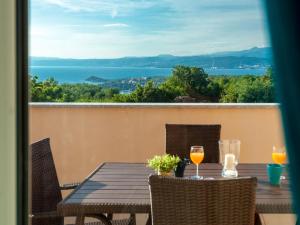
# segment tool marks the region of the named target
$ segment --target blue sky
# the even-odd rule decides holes
[[[126,56],[149,56],[162,54],[183,55],[195,55],[212,53],[222,51],[241,50],[250,48],[255,46],[260,47],[268,46],[267,30],[261,5],[259,0],[31,0],[30,52],[31,56],[41,56],[71,58],[114,58]]]

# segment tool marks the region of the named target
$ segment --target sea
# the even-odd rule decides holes
[[[166,77],[171,75],[172,68],[165,68],[143,67],[100,67],[94,66],[90,67],[78,66],[29,66],[29,74],[38,76],[39,80],[44,80],[48,78],[52,77],[60,83],[82,83],[86,82],[86,79],[92,76],[96,76],[100,78],[107,79],[119,79],[132,78],[145,77],[162,76]],[[267,69],[261,68],[258,69],[205,69],[206,73],[210,75],[232,75],[230,76],[239,75],[263,75]]]

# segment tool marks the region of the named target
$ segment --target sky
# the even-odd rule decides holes
[[[36,56],[70,58],[116,58],[130,56],[153,56],[163,54],[169,54],[181,56],[186,55],[199,55],[225,51],[231,51],[248,49],[254,47],[262,47],[269,46],[267,34],[267,29],[262,7],[260,0],[31,0],[30,13],[30,56]]]

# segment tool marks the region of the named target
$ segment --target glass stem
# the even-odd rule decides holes
[[[198,170],[199,164],[196,164],[196,174],[197,178],[199,175],[199,171]]]

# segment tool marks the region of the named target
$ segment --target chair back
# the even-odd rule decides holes
[[[221,125],[195,125],[173,124],[166,124],[166,153],[174,155],[178,155],[181,158],[189,158],[190,152],[190,147],[195,145],[199,145],[204,147],[205,156],[203,162],[206,163],[219,163],[219,149],[218,142],[220,139]]]
[[[30,147],[31,153],[31,182],[32,197],[31,195],[32,203],[31,202],[32,210],[32,214],[54,211],[58,210],[57,209],[57,205],[62,199],[62,195],[60,189],[59,183],[53,158],[51,151],[49,138],[47,138],[32,144]],[[63,225],[63,218],[54,218],[36,219],[33,217],[32,221],[32,225]]]
[[[256,178],[219,179],[217,180],[194,180],[153,175],[149,177],[151,197],[152,225],[157,225],[242,225],[254,225],[255,205],[255,200],[256,196],[255,192],[257,180]]]

